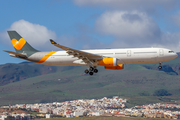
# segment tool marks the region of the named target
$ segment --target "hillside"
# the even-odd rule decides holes
[[[65,67],[48,66],[40,64],[33,63],[27,62],[22,62],[24,63],[17,64],[9,63],[2,65],[0,65],[0,86],[10,83],[19,81],[32,77],[36,76],[43,75],[56,72],[59,71],[63,71],[63,70],[72,68],[74,67],[67,67],[63,68]]]
[[[77,67],[71,66],[67,67],[51,66],[50,66],[39,64],[28,62],[25,62],[17,64],[12,63],[8,63],[3,65],[0,65],[0,86],[10,83],[20,81],[29,78],[41,75],[49,74],[50,73],[54,73],[60,71],[64,71],[72,69]],[[163,67],[160,71],[163,71],[167,73],[167,74],[178,75],[180,74],[180,57],[179,57],[175,59],[174,60],[163,63]],[[158,64],[139,64],[139,66],[142,66],[146,68],[146,69],[155,70],[159,71],[158,67]],[[132,67],[135,65],[125,65],[125,67],[130,66],[130,67],[126,68],[130,70],[135,68]],[[80,73],[83,73],[84,69],[83,71],[80,71]],[[83,68],[86,69],[86,67]]]
[[[152,103],[165,101],[178,100],[180,99],[179,95],[180,87],[179,89],[180,81],[180,75],[179,77],[180,69],[180,56],[174,60],[167,62],[163,63],[163,70],[158,70],[157,68],[158,64],[127,65],[125,65],[125,69],[120,71],[107,70],[102,67],[98,67],[99,69],[99,73],[94,75],[95,76],[84,75],[83,71],[87,67],[58,67],[46,66],[32,63],[12,64],[6,64],[0,66],[1,76],[0,82],[2,86],[0,86],[0,105],[6,105],[10,103],[12,104],[19,103],[28,103],[62,101],[76,99],[96,98],[100,98],[105,96],[110,97],[117,95],[122,97],[129,98],[129,106],[140,104]],[[159,89],[164,89],[171,93],[171,96],[153,96],[153,93],[157,90],[161,90]],[[14,78],[11,76],[15,76]]]

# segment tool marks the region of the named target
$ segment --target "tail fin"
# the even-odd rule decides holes
[[[28,55],[28,56],[36,52],[37,52],[39,51],[35,49],[23,38],[15,31],[7,31],[11,40],[12,43],[16,51],[16,53],[21,53],[19,54],[24,53]]]

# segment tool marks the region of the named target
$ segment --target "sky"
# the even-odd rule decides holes
[[[27,1],[23,0],[5,0],[0,2],[0,52],[1,56],[0,60],[0,64],[13,63],[19,63],[25,61],[23,60],[11,57],[6,53],[3,50],[15,51],[8,36],[7,31],[10,30],[15,30],[30,44],[36,49],[43,51],[62,50],[50,44],[49,39],[53,39],[58,43],[65,46],[80,50],[85,49],[117,48],[130,48],[159,47],[168,48],[176,52],[180,52],[180,0],[31,0]]]

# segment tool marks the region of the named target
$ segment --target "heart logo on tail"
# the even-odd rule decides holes
[[[26,41],[22,38],[18,41],[16,39],[12,39],[11,41],[14,47],[18,50],[19,50],[25,45]]]

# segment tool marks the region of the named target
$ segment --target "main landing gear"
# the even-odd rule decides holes
[[[89,72],[89,75],[93,75],[93,74],[98,72],[98,68],[97,70],[96,67],[91,67],[93,66],[89,67],[89,69],[87,69],[84,71],[87,75]]]
[[[161,69],[162,69],[161,63],[162,64],[160,61],[158,68]]]

